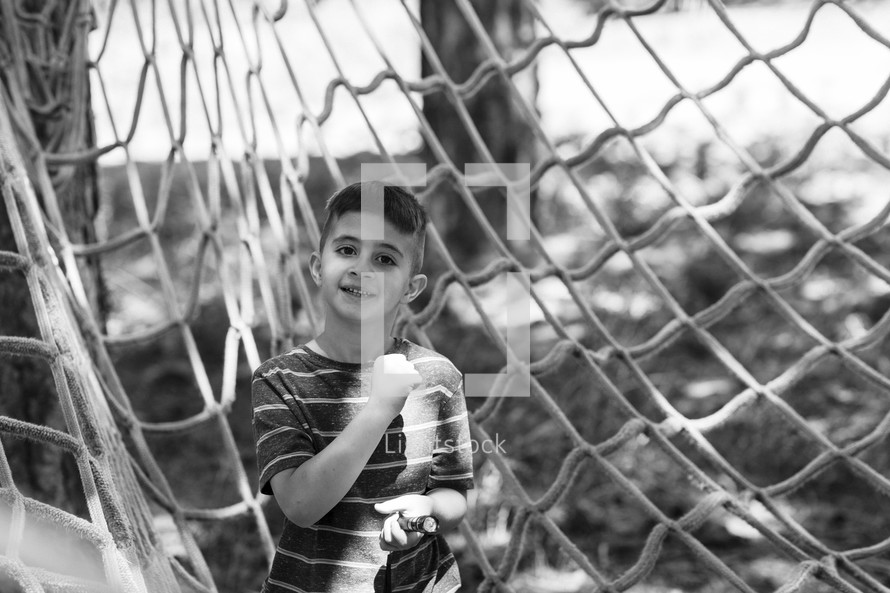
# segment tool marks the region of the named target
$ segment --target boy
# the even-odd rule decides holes
[[[468,422],[461,373],[443,356],[407,340],[390,336],[399,306],[416,298],[428,283],[421,269],[427,216],[413,195],[399,187],[367,183],[350,185],[329,198],[319,247],[309,258],[311,276],[319,288],[325,311],[324,330],[313,340],[262,364],[254,373],[252,390],[261,492],[273,495],[287,518],[269,576],[263,584],[263,593],[392,591],[426,593],[451,593],[461,587],[458,567],[441,532],[458,526],[466,511],[465,491],[474,486]],[[427,526],[438,533],[405,532],[402,525],[408,518],[428,516]],[[382,241],[363,231],[362,222],[383,228]],[[382,209],[369,207],[374,190],[383,197]],[[381,313],[384,327],[375,337],[367,328],[378,327]]]

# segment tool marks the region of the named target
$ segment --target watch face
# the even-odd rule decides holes
[[[428,533],[435,533],[438,529],[438,521],[433,516],[428,516],[424,518],[422,526],[423,530]]]

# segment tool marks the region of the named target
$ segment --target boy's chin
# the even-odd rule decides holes
[[[369,309],[371,310],[361,311],[355,309],[351,311],[345,312],[345,318],[358,324],[366,323],[373,324],[375,319],[382,314],[377,310]],[[389,311],[383,311],[382,316],[383,320],[393,319],[397,313],[397,308]]]

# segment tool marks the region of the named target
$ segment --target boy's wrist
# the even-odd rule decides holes
[[[466,513],[466,503],[464,495],[450,488],[435,488],[423,495],[430,500],[430,510],[428,514],[434,516],[437,520],[439,524],[439,532],[449,531],[457,527]]]
[[[359,415],[362,416],[362,420],[367,423],[382,425],[383,430],[393,421],[393,416],[388,415],[386,410],[380,407],[366,404],[359,412]]]

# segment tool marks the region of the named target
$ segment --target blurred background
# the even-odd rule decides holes
[[[465,527],[449,536],[467,591],[559,592],[629,590],[644,593],[751,591],[886,591],[890,584],[887,432],[890,426],[890,364],[886,344],[890,298],[890,125],[890,4],[876,1],[816,1],[344,0],[294,2],[99,0],[66,4],[8,0],[2,3],[1,81],[18,142],[83,335],[105,398],[113,403],[113,423],[131,456],[145,500],[126,511],[144,520],[153,546],[173,561],[182,590],[256,591],[264,577],[284,519],[273,500],[257,495],[250,399],[250,374],[260,361],[312,338],[321,326],[321,309],[306,271],[326,200],[339,186],[359,179],[364,163],[425,163],[428,184],[414,188],[433,221],[424,266],[431,287],[400,316],[398,332],[447,356],[465,373],[499,372],[505,366],[502,273],[528,270],[532,295],[532,398],[470,398],[474,438],[499,437],[507,454],[475,453],[476,482]],[[13,479],[5,488],[95,523],[74,456],[3,426],[2,445]],[[64,397],[45,360],[0,357],[0,415],[71,433],[59,403]],[[74,547],[47,521],[36,520],[13,557],[55,574],[102,581],[108,561],[90,547]],[[530,163],[531,240],[507,241],[505,191],[467,187],[465,163]],[[26,273],[5,270],[0,288],[0,335],[50,339],[38,324],[40,292]],[[15,216],[0,221],[0,249],[23,252],[13,235]]]

